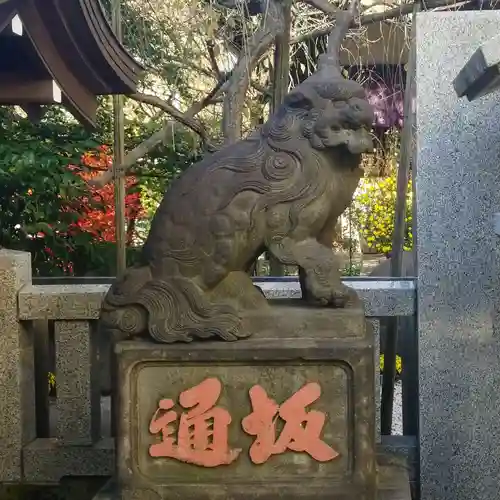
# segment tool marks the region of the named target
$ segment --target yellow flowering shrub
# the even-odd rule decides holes
[[[391,251],[396,199],[396,172],[394,171],[388,178],[363,178],[353,198],[352,213],[353,222],[358,228],[369,247],[380,253],[387,253]],[[406,226],[404,249],[411,250],[412,246],[412,183],[410,178],[407,190],[407,202],[405,218]]]
[[[401,356],[397,355],[396,356],[396,374],[397,376],[401,376],[402,372],[402,360]],[[384,354],[380,354],[380,369],[381,373],[383,373],[384,367]]]
[[[55,374],[51,372],[49,372],[48,375],[48,384],[49,392],[50,392],[55,389],[56,380],[55,378]]]

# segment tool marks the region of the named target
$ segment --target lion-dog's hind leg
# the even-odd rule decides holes
[[[245,271],[231,271],[215,288],[210,295],[211,300],[215,303],[221,302],[232,303],[236,309],[241,312],[248,310],[261,310],[270,307],[262,290],[254,285],[250,276]]]

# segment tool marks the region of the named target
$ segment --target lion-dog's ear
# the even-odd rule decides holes
[[[309,87],[305,86],[302,88],[298,88],[285,96],[284,101],[285,106],[298,110],[308,111],[312,109],[320,106],[320,102],[321,98],[315,90]]]

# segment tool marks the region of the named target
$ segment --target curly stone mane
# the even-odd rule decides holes
[[[127,270],[125,276],[112,285],[103,303],[101,323],[125,337],[147,333],[159,342],[189,341],[195,338],[218,337],[225,340],[234,340],[249,335],[241,325],[246,310],[268,307],[264,298],[253,286],[250,278],[245,272],[264,249],[270,250],[282,263],[298,265],[306,271],[304,294],[324,305],[338,306],[345,302],[347,293],[340,281],[331,250],[331,231],[337,219],[349,204],[361,176],[360,154],[373,148],[368,129],[372,124],[373,111],[364,98],[364,91],[357,83],[344,79],[339,72],[325,72],[320,70],[287,96],[284,103],[262,128],[247,138],[210,155],[191,167],[169,187],[155,215],[139,264]]]

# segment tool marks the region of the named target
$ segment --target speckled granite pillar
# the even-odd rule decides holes
[[[55,326],[56,358],[57,390],[57,436],[60,442],[66,445],[89,445],[98,440],[100,435],[100,407],[98,377],[98,373],[96,365],[97,356],[96,343],[88,321],[56,321]]]
[[[376,443],[380,443],[381,439],[381,423],[380,419],[381,397],[380,362],[380,319],[370,318],[366,320],[372,326],[374,338],[374,352],[375,362],[374,360],[375,372],[374,376],[375,378],[375,435]]]
[[[22,445],[35,438],[35,403],[34,392],[33,347],[32,340],[18,321],[17,292],[24,285],[31,282],[31,266],[29,253],[1,250],[0,249],[0,482],[19,481],[22,474],[21,453]]]
[[[493,94],[473,102],[457,98],[452,82],[473,52],[484,42],[500,34],[500,11],[476,12],[422,13],[417,16],[417,164],[416,181],[417,215],[419,352],[420,362],[420,427],[422,500],[500,500],[500,333],[495,311],[500,303],[500,239],[493,234],[493,213],[500,211],[500,94]]]

